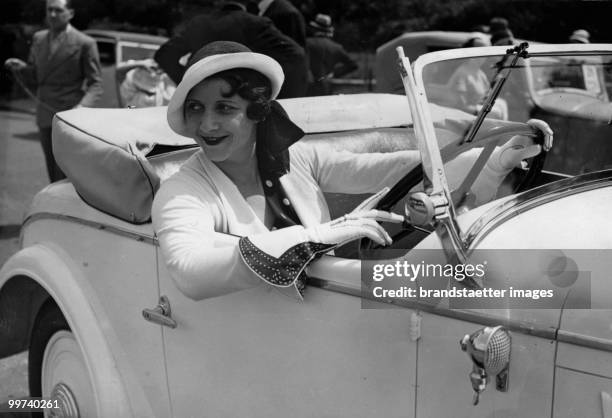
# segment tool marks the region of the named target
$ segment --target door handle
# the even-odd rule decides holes
[[[173,329],[177,327],[176,321],[171,318],[171,310],[169,301],[166,296],[161,296],[159,300],[158,304],[155,308],[151,309],[144,309],[142,312],[143,317],[150,322],[156,323],[163,326],[166,326]]]

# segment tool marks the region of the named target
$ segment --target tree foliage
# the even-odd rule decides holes
[[[331,15],[336,29],[336,39],[354,51],[372,51],[387,40],[405,31],[438,30],[471,30],[476,24],[486,24],[492,17],[501,15],[509,20],[511,28],[517,37],[545,42],[565,42],[573,29],[582,28],[589,30],[594,41],[612,42],[612,30],[608,21],[612,11],[612,2],[607,1],[551,0],[325,0],[291,0],[299,7],[307,3],[313,9],[312,14],[319,12]],[[72,0],[77,13],[73,22],[77,28],[86,28],[90,26],[117,28],[157,33],[170,33],[183,21],[203,11],[210,9],[218,0]],[[44,0],[3,0],[3,21],[14,23],[42,24],[44,19]]]

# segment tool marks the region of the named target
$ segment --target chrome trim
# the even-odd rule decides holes
[[[135,240],[141,242],[148,243],[157,246],[158,242],[157,237],[149,235],[137,233],[121,227],[83,219],[73,216],[60,214],[49,212],[38,212],[27,217],[23,222],[21,235],[23,235],[23,229],[29,224],[41,220],[56,220],[69,222],[93,228],[99,230],[103,230],[110,233]]]
[[[431,52],[420,56],[414,62],[413,69],[415,78],[418,84],[422,82],[422,71],[425,66],[433,63],[455,59],[474,57],[504,56],[509,46],[488,46],[486,47],[472,47],[468,53],[464,48],[449,49]],[[612,44],[542,44],[530,43],[528,51],[528,57],[554,56],[603,55],[608,55],[612,53]]]
[[[50,416],[54,416],[72,418],[77,418],[81,416],[79,410],[76,398],[68,386],[63,383],[59,383],[54,386],[49,398],[53,401],[57,401],[59,409],[58,411],[52,409]]]
[[[568,331],[563,330],[558,331],[557,341],[567,343],[574,345],[600,350],[612,352],[612,340],[589,336]]]
[[[483,325],[484,326],[495,326],[502,325],[509,330],[520,333],[551,340],[555,340],[557,331],[555,328],[536,327],[533,323],[491,316],[484,313],[471,311],[446,308],[440,308],[424,302],[413,300],[397,300],[393,299],[385,300],[376,299],[373,297],[364,297],[360,287],[330,280],[313,277],[309,277],[308,285],[330,291],[349,295],[376,302],[388,304],[429,313],[441,316]]]
[[[476,221],[468,230],[465,235],[466,246],[470,251],[495,228],[501,224],[524,212],[558,199],[580,193],[612,185],[612,170],[606,170],[581,175],[561,180],[541,186],[518,195],[489,210]]]

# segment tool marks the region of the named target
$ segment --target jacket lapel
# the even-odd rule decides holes
[[[210,180],[210,184],[216,189],[216,193],[220,200],[224,208],[229,232],[234,235],[245,236],[255,233],[259,233],[269,231],[257,216],[254,211],[231,180],[213,163],[209,160],[203,152],[198,152],[201,164]]]
[[[42,82],[61,67],[63,63],[79,51],[78,36],[75,29],[71,27],[67,31],[66,36],[54,53],[51,53],[50,48],[50,32],[47,33],[47,38],[45,39],[43,51],[46,55],[43,59],[43,71],[39,82]]]

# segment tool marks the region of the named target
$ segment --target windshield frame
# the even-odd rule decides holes
[[[471,58],[486,58],[497,56],[501,59],[507,52],[509,46],[497,46],[495,47],[481,47],[453,49],[433,52],[420,56],[413,64],[412,69],[417,89],[424,97],[426,102],[432,104],[427,97],[427,92],[423,77],[424,70],[428,65],[451,60]],[[527,50],[527,58],[536,57],[541,57],[593,55],[608,55],[612,57],[612,44],[530,44]],[[441,170],[446,173],[444,164],[440,165],[441,159],[437,157],[423,162],[423,166],[430,165],[434,171]],[[466,232],[459,227],[459,233],[461,240],[461,250],[467,251],[470,243]],[[430,106],[422,106],[419,111],[430,113],[423,118],[433,124]],[[452,205],[451,214],[455,216],[454,204],[451,200],[448,205]],[[474,137],[478,137],[478,132],[483,131],[481,126]],[[445,193],[450,197],[451,191],[446,189]],[[423,155],[422,159],[427,159],[428,155]],[[449,188],[448,183],[442,186]],[[422,138],[427,141],[432,138]],[[479,142],[475,138],[474,143]],[[452,222],[458,225],[457,221]]]

